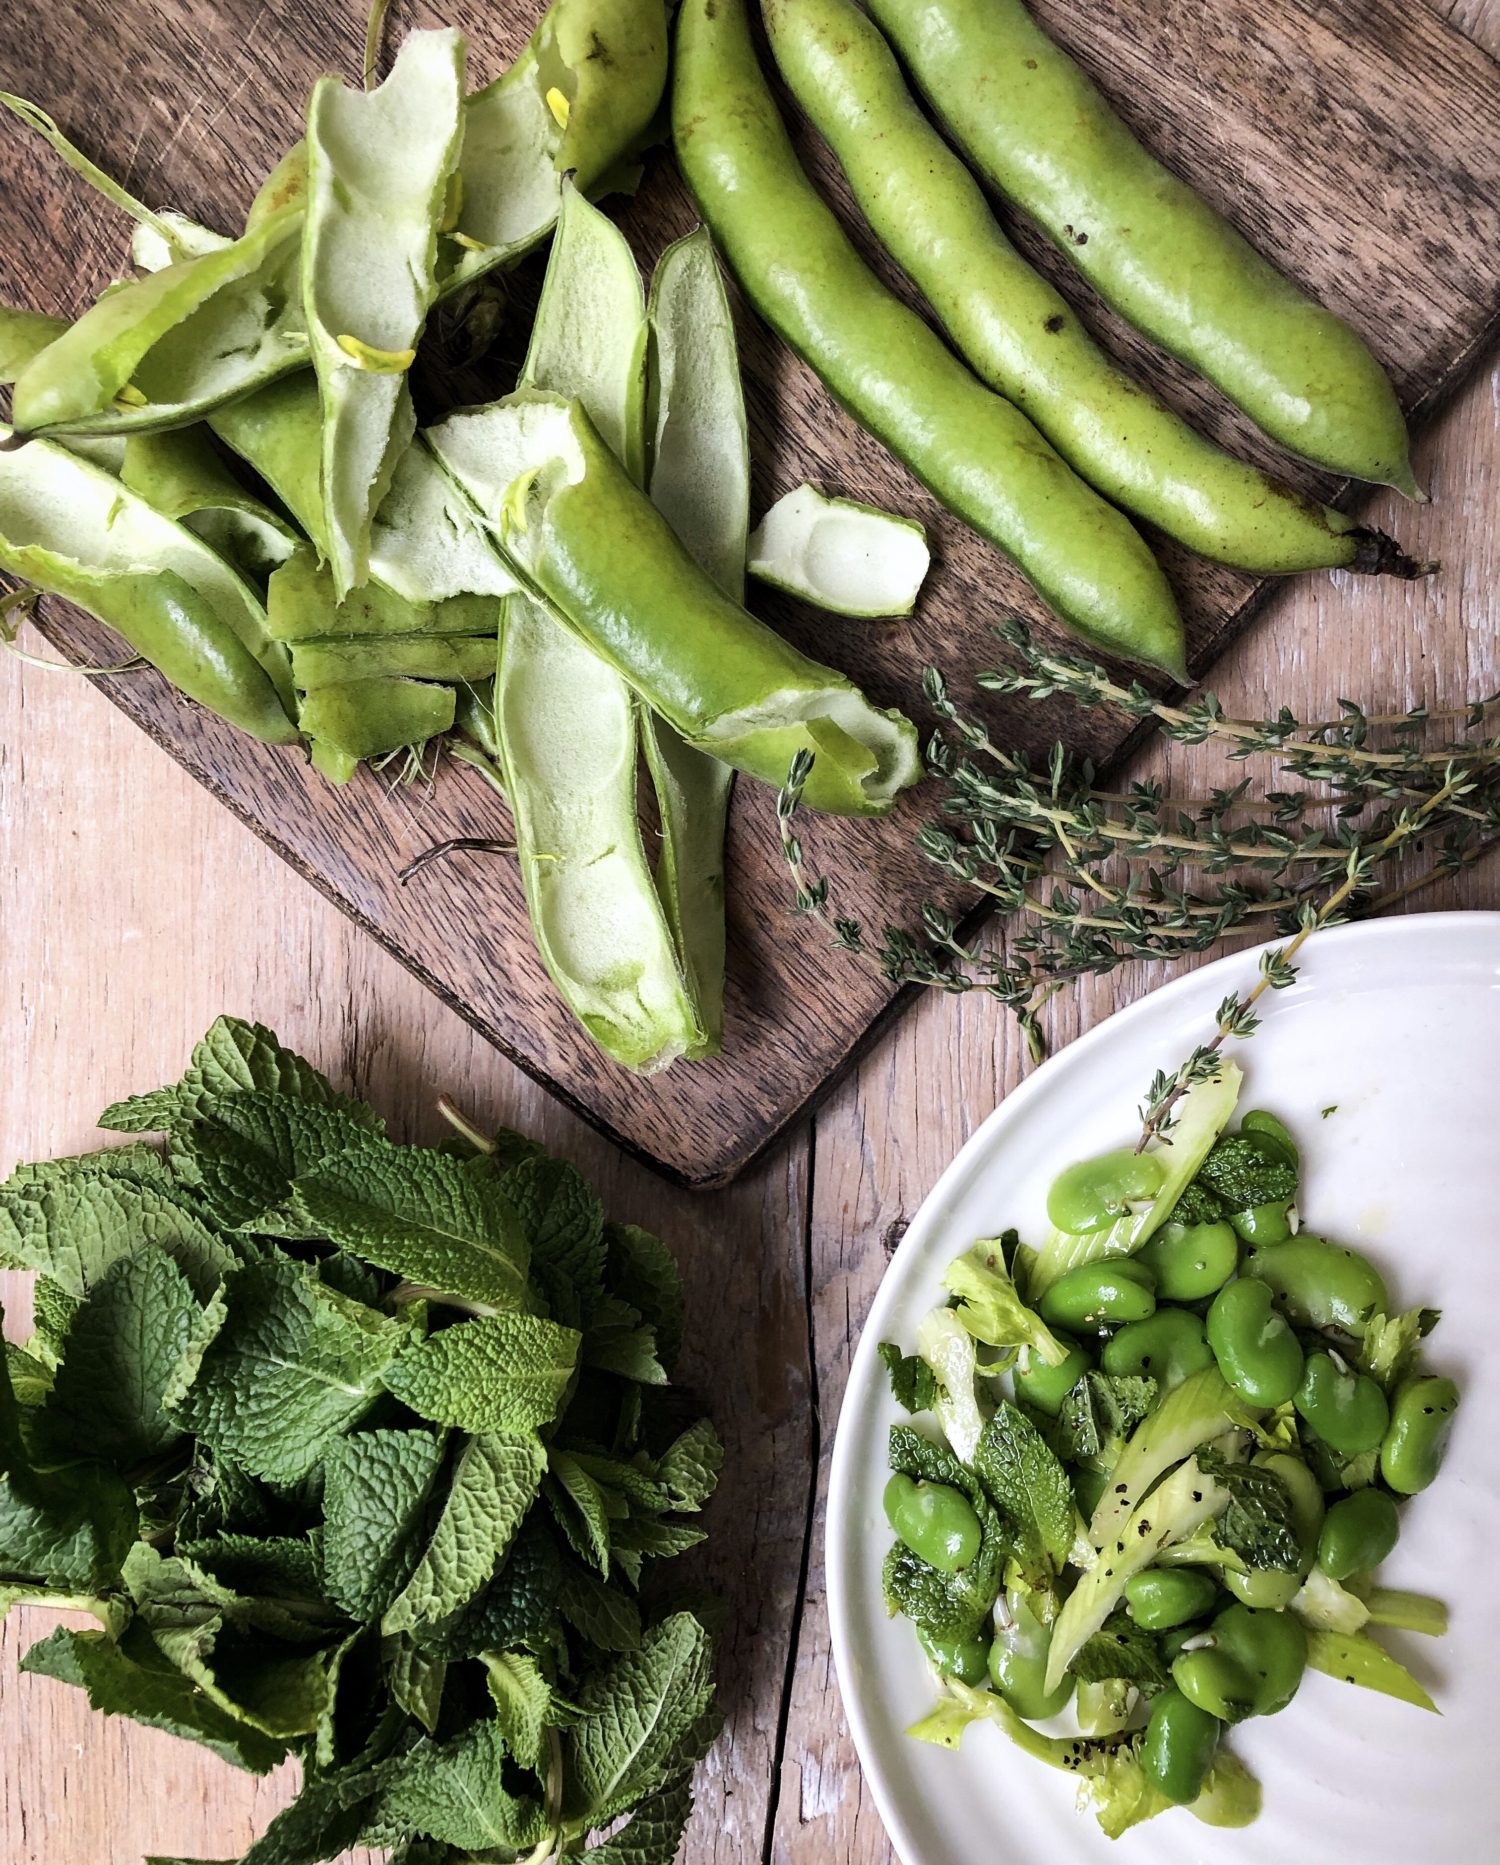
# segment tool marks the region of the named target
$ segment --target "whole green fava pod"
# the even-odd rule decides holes
[[[1140,1749],[1140,1765],[1148,1780],[1164,1798],[1176,1805],[1189,1805],[1199,1795],[1219,1744],[1221,1722],[1189,1700],[1177,1689],[1166,1689],[1155,1698]]]
[[[972,1505],[960,1491],[940,1483],[917,1482],[900,1472],[892,1475],[884,1492],[884,1507],[889,1524],[900,1541],[929,1566],[949,1574],[961,1571],[975,1559],[981,1542],[981,1525]]]
[[[1440,1377],[1420,1376],[1407,1379],[1398,1389],[1391,1407],[1391,1421],[1381,1448],[1380,1464],[1382,1477],[1391,1488],[1404,1496],[1416,1493],[1432,1484],[1438,1472],[1461,1394],[1452,1380]]]
[[[1375,1569],[1391,1554],[1399,1538],[1400,1520],[1397,1505],[1385,1491],[1370,1487],[1340,1499],[1329,1508],[1318,1542],[1318,1567],[1337,1583]]]
[[[1048,1366],[1035,1351],[1023,1350],[1023,1364],[1017,1364],[1013,1377],[1017,1396],[1035,1409],[1051,1417],[1057,1416],[1066,1397],[1093,1364],[1091,1356],[1070,1336],[1061,1333],[1058,1338],[1067,1350],[1065,1358],[1055,1366]]]
[[[1048,1323],[1074,1329],[1143,1320],[1155,1312],[1156,1298],[1149,1271],[1132,1258],[1113,1257],[1082,1264],[1064,1274],[1046,1290],[1040,1301],[1040,1311]]]
[[[1124,1325],[1105,1345],[1102,1356],[1103,1371],[1115,1376],[1147,1376],[1157,1379],[1164,1391],[1173,1387],[1189,1376],[1215,1364],[1214,1355],[1207,1342],[1203,1320],[1183,1308],[1165,1308],[1143,1320]]]
[[[1302,1349],[1286,1320],[1274,1310],[1270,1288],[1265,1283],[1240,1278],[1225,1286],[1215,1298],[1207,1317],[1206,1334],[1224,1380],[1250,1403],[1271,1408],[1291,1401],[1301,1382],[1304,1360]]]
[[[1375,1266],[1359,1252],[1304,1233],[1285,1240],[1249,1251],[1242,1272],[1264,1283],[1271,1290],[1283,1312],[1298,1326],[1315,1329],[1336,1328],[1355,1336],[1362,1335],[1371,1314],[1389,1312],[1389,1300],[1384,1282]]]
[[[1376,1448],[1384,1439],[1390,1419],[1389,1405],[1380,1386],[1373,1379],[1346,1366],[1326,1352],[1308,1355],[1301,1384],[1294,1398],[1296,1410],[1313,1432],[1341,1456],[1351,1457]]]
[[[1149,1239],[1136,1256],[1155,1276],[1159,1300],[1187,1303],[1203,1300],[1216,1292],[1234,1273],[1238,1263],[1239,1241],[1230,1223],[1184,1224],[1169,1220]]]
[[[801,163],[760,63],[745,0],[683,0],[677,9],[672,74],[672,124],[678,166],[721,253],[763,319],[811,366],[844,409],[890,449],[946,507],[1013,560],[1064,623],[1104,652],[1160,667],[1175,679],[1187,679],[1183,627],[1170,583],[1146,543],[1120,510],[1085,484],[1013,402],[987,388],[919,314],[873,273]]]
[[[1150,1202],[1163,1183],[1164,1169],[1155,1155],[1121,1148],[1070,1166],[1054,1180],[1047,1195],[1047,1216],[1056,1229],[1073,1234],[1086,1234],[1109,1227],[1138,1203]]]
[[[1352,327],[1278,271],[1194,189],[1146,149],[1081,67],[1033,20],[1022,0],[873,0],[870,9],[969,162],[1020,210],[1044,228],[1057,248],[1125,318],[1212,381],[1278,443],[1332,471],[1416,492],[1404,419],[1393,387],[1372,352]]]

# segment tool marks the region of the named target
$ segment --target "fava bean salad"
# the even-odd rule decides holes
[[[945,1272],[946,1301],[921,1322],[912,1354],[889,1341],[879,1347],[897,1401],[917,1421],[892,1428],[885,1513],[895,1536],[882,1576],[888,1609],[911,1620],[943,1694],[910,1734],[952,1748],[972,1722],[990,1720],[1035,1758],[1070,1772],[1109,1837],[1175,1805],[1218,1827],[1254,1820],[1262,1790],[1224,1738],[1237,1722],[1286,1710],[1309,1668],[1433,1711],[1432,1698],[1374,1634],[1382,1626],[1441,1636],[1448,1618],[1440,1602],[1379,1585],[1376,1573],[1398,1542],[1403,1508],[1437,1477],[1460,1391],[1424,1362],[1424,1344],[1440,1316],[1428,1307],[1395,1313],[1379,1269],[1363,1254],[1301,1228],[1297,1206],[1302,1161],[1296,1139],[1272,1112],[1247,1111],[1230,1131],[1242,1077],[1227,1061],[1216,1078],[1192,1087],[1169,1134],[1068,1167],[1048,1192],[1049,1238],[1031,1249],[1013,1232],[976,1243]]]

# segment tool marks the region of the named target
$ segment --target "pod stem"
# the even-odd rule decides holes
[[[1355,557],[1348,567],[1355,574],[1375,576],[1393,576],[1403,580],[1417,580],[1434,574],[1441,566],[1434,560],[1420,561],[1408,556],[1394,540],[1386,534],[1373,528],[1360,527],[1352,534],[1356,543]]]

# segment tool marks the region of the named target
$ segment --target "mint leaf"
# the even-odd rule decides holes
[[[242,1630],[265,1632],[292,1643],[323,1643],[338,1622],[339,1614],[325,1593],[319,1577],[314,1547],[308,1539],[225,1534],[198,1540],[178,1539],[176,1556],[185,1582],[228,1623]],[[154,1578],[138,1557],[155,1553],[143,1542],[126,1564],[125,1579],[138,1598],[154,1586]]]
[[[1112,1458],[1121,1443],[1150,1410],[1156,1399],[1157,1382],[1149,1377],[1117,1376],[1092,1371],[1085,1373],[1064,1400],[1059,1412],[1057,1442],[1060,1454],[1072,1462]]]
[[[81,1301],[117,1261],[147,1248],[162,1249],[179,1265],[200,1297],[206,1297],[238,1260],[192,1213],[157,1189],[113,1179],[86,1175],[27,1190],[0,1192],[0,1249],[28,1269],[37,1270],[73,1299]]]
[[[688,1427],[663,1453],[656,1466],[656,1478],[668,1495],[671,1508],[696,1512],[706,1504],[716,1487],[724,1456],[723,1447],[711,1422],[704,1418]]]
[[[38,1426],[49,1448],[127,1467],[159,1454],[182,1436],[181,1426],[163,1410],[163,1394],[190,1339],[200,1311],[189,1283],[167,1254],[149,1248],[113,1263],[71,1320],[62,1358]]]
[[[448,1662],[406,1639],[401,1639],[389,1667],[389,1680],[392,1698],[431,1735],[436,1732],[448,1670]]]
[[[223,1324],[204,1349],[191,1385],[176,1407],[182,1422],[219,1452],[267,1481],[295,1484],[320,1464],[331,1444],[369,1408],[405,1338],[404,1328],[333,1294],[298,1265],[279,1259],[238,1270],[225,1284]]]
[[[586,1323],[579,1357],[585,1366],[643,1384],[665,1386],[669,1378],[658,1356],[654,1329],[642,1319],[638,1311],[612,1295],[602,1296]]]
[[[674,1865],[693,1806],[691,1781],[692,1771],[690,1766],[652,1795],[639,1802],[627,1824],[600,1845],[588,1847],[582,1856],[596,1865]]]
[[[491,1435],[476,1437],[462,1445],[455,1460],[446,1501],[409,1583],[383,1616],[382,1630],[391,1635],[442,1621],[462,1608],[490,1579],[536,1496],[545,1465],[545,1453],[534,1435]]]
[[[1148,1690],[1164,1688],[1170,1680],[1170,1672],[1156,1635],[1135,1624],[1123,1607],[1111,1615],[1101,1630],[1085,1640],[1070,1662],[1068,1669],[1080,1682],[1099,1683],[1122,1679]]]
[[[897,1343],[886,1341],[879,1344],[877,1351],[889,1377],[892,1395],[909,1415],[931,1410],[938,1393],[937,1381],[929,1364],[920,1355],[903,1355]]]
[[[218,1603],[204,1591],[187,1562],[140,1543],[132,1553],[127,1577],[137,1609],[133,1627],[147,1630],[156,1648],[219,1709],[283,1742],[314,1733],[330,1703],[329,1652],[321,1649],[291,1650],[259,1632],[242,1633],[228,1626]]]
[[[563,1563],[559,1551],[538,1510],[532,1512],[523,1522],[497,1572],[463,1608],[439,1628],[423,1627],[418,1630],[425,1647],[451,1661],[473,1658],[488,1649],[505,1649],[521,1646],[539,1647],[553,1642]]]
[[[378,1129],[381,1124],[370,1109],[333,1089],[327,1079],[302,1058],[283,1046],[271,1031],[261,1025],[230,1017],[220,1017],[195,1047],[188,1068],[179,1084],[114,1104],[100,1117],[99,1125],[108,1130],[133,1133],[162,1131],[235,1093],[260,1091],[285,1096],[308,1104],[347,1110],[365,1125]]]
[[[326,1161],[296,1186],[298,1204],[317,1230],[351,1252],[409,1281],[470,1301],[508,1309],[520,1306],[525,1294],[529,1251],[520,1218],[496,1182],[442,1152],[387,1144]]]
[[[487,1651],[481,1654],[497,1722],[503,1734],[506,1747],[520,1765],[538,1774],[546,1774],[546,1728],[554,1719],[552,1689],[536,1658],[525,1652]]]
[[[44,1404],[51,1390],[54,1377],[53,1369],[43,1360],[11,1342],[4,1342],[7,1375],[18,1404],[24,1407],[39,1407]]]
[[[640,1608],[635,1598],[621,1587],[606,1580],[579,1563],[569,1560],[562,1563],[557,1603],[565,1620],[593,1645],[606,1652],[622,1652],[635,1649],[641,1643],[642,1623]]]
[[[617,1558],[629,1553],[647,1555],[659,1559],[672,1558],[702,1543],[706,1538],[707,1531],[697,1524],[663,1519],[633,1519],[615,1524],[611,1537],[611,1549]]]
[[[1016,1539],[1015,1554],[1029,1586],[1044,1589],[1064,1566],[1073,1543],[1076,1511],[1072,1486],[1063,1467],[1036,1427],[1011,1403],[1003,1400],[983,1431],[975,1458],[976,1473]]]
[[[86,1178],[146,1187],[190,1205],[189,1195],[178,1184],[164,1155],[156,1145],[144,1142],[132,1142],[71,1157],[20,1165],[0,1189],[0,1194],[39,1194]]]
[[[1240,1212],[1258,1206],[1295,1197],[1298,1184],[1298,1168],[1280,1158],[1271,1158],[1253,1136],[1241,1134],[1219,1138],[1208,1153],[1194,1182],[1212,1192],[1229,1212]]]
[[[532,1277],[544,1295],[549,1313],[559,1322],[580,1329],[602,1296],[606,1255],[602,1207],[582,1175],[566,1163],[541,1155],[524,1160],[502,1173],[498,1183],[519,1218],[530,1247]]]
[[[578,1717],[566,1740],[568,1764],[564,1809],[568,1817],[603,1826],[643,1797],[656,1793],[679,1770],[679,1747],[691,1737],[713,1706],[712,1644],[703,1626],[689,1613],[676,1613],[647,1631],[637,1649],[623,1654],[584,1682],[576,1696]]]
[[[34,1331],[28,1346],[39,1360],[54,1371],[60,1362],[69,1330],[81,1304],[80,1299],[70,1294],[49,1276],[38,1274],[33,1284],[33,1309]]]
[[[233,1765],[255,1773],[265,1773],[278,1764],[286,1753],[285,1745],[223,1711],[171,1664],[142,1626],[131,1625],[117,1644],[101,1632],[79,1632],[60,1627],[47,1639],[31,1646],[20,1662],[22,1672],[50,1677],[85,1689],[92,1709],[107,1715],[116,1715],[196,1741]]]
[[[610,1569],[611,1513],[622,1517],[627,1511],[623,1501],[613,1501],[602,1485],[572,1456],[555,1448],[549,1455],[549,1476],[543,1488],[555,1517],[576,1553],[607,1579]]]
[[[909,1426],[895,1426],[889,1434],[890,1468],[919,1480],[944,1483],[963,1491],[981,1520],[981,1548],[969,1566],[952,1575],[938,1572],[899,1542],[891,1548],[883,1568],[882,1583],[888,1610],[904,1614],[932,1637],[939,1639],[976,1637],[1000,1591],[1006,1560],[1013,1544],[978,1477],[945,1449]]]
[[[459,1323],[409,1349],[386,1371],[385,1384],[396,1397],[425,1419],[473,1432],[536,1431],[551,1423],[575,1368],[580,1338],[576,1332],[527,1313],[502,1313]]]
[[[112,1590],[137,1532],[137,1513],[131,1492],[114,1472],[98,1464],[48,1472],[32,1469],[22,1437],[20,1415],[10,1382],[8,1365],[0,1361],[0,1586],[50,1589],[95,1596]]]
[[[329,1157],[362,1148],[375,1149],[388,1144],[351,1113],[257,1091],[248,1091],[226,1098],[173,1129],[173,1161],[180,1174],[223,1228],[294,1238],[320,1236],[320,1225],[289,1205],[295,1179],[318,1170]]]
[[[545,1815],[539,1798],[511,1793],[504,1784],[501,1768],[507,1748],[499,1721],[479,1721],[448,1743],[420,1742],[393,1765],[377,1806],[381,1823],[416,1832],[466,1850],[505,1848],[514,1851],[535,1846],[545,1830]]]
[[[39,1474],[13,1471],[0,1476],[0,1584],[43,1585],[77,1593],[98,1594],[113,1588],[136,1533],[136,1512],[130,1493],[116,1473],[100,1466]]]
[[[684,1321],[684,1299],[680,1273],[670,1252],[657,1236],[634,1225],[610,1225],[605,1227],[606,1259],[605,1281],[608,1291],[635,1309],[654,1330],[660,1362],[670,1373],[680,1353]]]
[[[1251,1567],[1279,1571],[1297,1571],[1301,1556],[1290,1490],[1272,1470],[1250,1464],[1232,1463],[1220,1452],[1207,1447],[1196,1454],[1199,1468],[1231,1491],[1231,1501],[1218,1522],[1214,1536],[1220,1545],[1240,1555]]]
[[[323,1567],[328,1592],[354,1619],[378,1619],[410,1580],[420,1554],[416,1533],[444,1456],[443,1439],[423,1431],[378,1430],[347,1436],[332,1447],[325,1464]]]

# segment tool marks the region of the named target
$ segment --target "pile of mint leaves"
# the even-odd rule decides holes
[[[681,1283],[666,1247],[640,1228],[610,1224],[580,1173],[515,1135],[434,1150],[393,1143],[370,1108],[345,1096],[264,1028],[224,1017],[199,1044],[180,1083],[108,1108],[100,1125],[121,1134],[168,1136],[20,1169],[0,1189],[0,1261],[35,1272],[35,1331],[24,1347],[7,1346],[0,1384],[0,1610],[22,1601],[90,1611],[101,1629],[58,1629],[26,1652],[22,1669],[80,1686],[94,1709],[171,1731],[256,1774],[298,1757],[301,1793],[244,1856],[243,1865],[311,1865],[362,1843],[405,1865],[585,1856],[597,1865],[671,1865],[691,1807],[691,1773],[716,1736],[711,1608],[650,1570],[704,1539],[696,1517],[714,1488],[722,1455],[714,1430],[668,1382],[684,1329]]]

